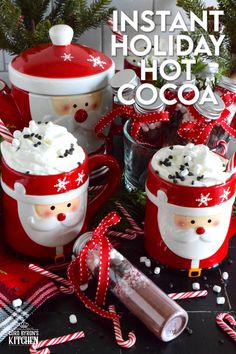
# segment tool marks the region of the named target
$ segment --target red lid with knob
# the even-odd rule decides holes
[[[70,26],[64,25],[56,25],[50,28],[49,33],[52,44],[43,44],[25,51],[13,59],[9,65],[9,74],[12,84],[21,89],[34,93],[50,95],[68,95],[85,93],[98,90],[106,87],[110,79],[114,74],[114,61],[102,53],[89,47],[77,44],[70,44],[73,37],[73,30]]]

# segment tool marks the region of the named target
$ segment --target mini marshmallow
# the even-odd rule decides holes
[[[199,290],[200,288],[200,284],[196,282],[192,284],[192,289],[195,290]]]
[[[88,287],[88,283],[83,283],[85,284],[80,285],[80,289],[83,291],[85,291]]]
[[[141,256],[139,261],[141,262],[139,263],[145,263],[145,262],[147,258],[146,256]]]
[[[225,297],[217,297],[216,301],[218,305],[226,304],[225,303]]]
[[[189,171],[188,169],[184,169],[184,170],[180,172],[180,175],[184,177],[186,177],[188,175]]]
[[[213,287],[213,291],[217,293],[220,293],[221,291],[221,287],[217,285],[214,285]]]
[[[14,308],[21,307],[22,303],[22,300],[19,298],[18,298],[14,300],[13,299],[12,304]]]
[[[224,280],[228,280],[229,276],[228,272],[224,272],[222,273],[222,277]]]
[[[71,314],[69,317],[69,322],[72,324],[76,324],[77,322],[77,318],[75,314]]]
[[[159,267],[155,267],[154,272],[154,274],[158,274],[156,275],[160,274],[161,268]]]
[[[145,266],[147,267],[151,267],[151,260],[147,258],[145,261]]]

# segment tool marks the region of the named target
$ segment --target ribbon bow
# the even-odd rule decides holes
[[[165,111],[159,112],[155,112],[140,114],[136,112],[132,106],[121,106],[117,108],[116,108],[101,118],[95,127],[95,132],[98,137],[105,139],[107,139],[107,137],[103,132],[103,131],[109,124],[113,122],[116,117],[121,116],[125,117],[126,119],[130,118],[133,122],[137,124],[137,126],[136,130],[140,129],[142,123],[146,123],[147,124],[159,122],[164,121],[169,121],[169,113]]]
[[[221,94],[221,98],[224,102],[226,107],[229,107],[231,104],[236,103],[236,93],[229,91],[226,89],[222,87],[218,86],[217,87],[217,92],[218,90]]]
[[[192,141],[196,144],[205,144],[214,127],[219,125],[223,129],[230,135],[234,138],[236,138],[236,130],[229,125],[226,120],[230,112],[226,109],[224,110],[219,118],[214,120],[208,120],[198,112],[193,106],[189,106],[189,111],[195,121],[188,121],[182,122],[177,132],[180,137],[190,141]]]
[[[74,288],[77,295],[87,308],[103,317],[115,320],[120,316],[116,314],[105,310],[100,306],[104,305],[109,282],[110,262],[110,254],[111,246],[109,241],[105,235],[106,232],[109,227],[116,224],[120,221],[120,216],[114,212],[111,212],[104,218],[94,231],[91,239],[87,243],[78,256],[70,264],[68,268],[68,277]],[[100,259],[99,266],[98,283],[94,302],[86,296],[80,288],[81,284],[87,283],[91,276],[91,273],[87,265],[87,257],[89,252],[93,251],[97,247],[99,247],[99,253]]]

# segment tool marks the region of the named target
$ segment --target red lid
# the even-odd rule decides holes
[[[78,44],[70,44],[73,36],[73,31],[71,27],[66,25],[55,25],[48,31],[53,44],[43,44],[25,51],[13,59],[9,66],[9,73],[11,82],[16,86],[27,91],[42,94],[56,94],[61,95],[85,93],[98,90],[105,87],[114,73],[114,63],[110,58],[94,49]]]

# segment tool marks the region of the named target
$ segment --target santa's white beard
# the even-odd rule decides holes
[[[227,211],[226,211],[223,219],[218,226],[214,227],[210,227],[206,229],[204,235],[198,235],[194,229],[195,228],[184,229],[177,227],[174,222],[174,216],[173,212],[167,209],[163,210],[159,207],[158,214],[158,222],[160,233],[164,242],[169,249],[174,253],[179,256],[186,259],[197,260],[201,260],[207,258],[211,256],[220,248],[224,241],[226,237],[229,225],[231,214],[230,209],[227,215]]]
[[[63,246],[67,244],[77,237],[83,225],[86,213],[86,198],[81,198],[81,204],[76,212],[71,212],[66,215],[66,219],[63,221],[58,221],[56,216],[51,217],[47,218],[41,218],[36,214],[35,210],[34,205],[27,203],[18,202],[18,214],[23,228],[31,240],[40,245],[48,247],[56,247]]]

